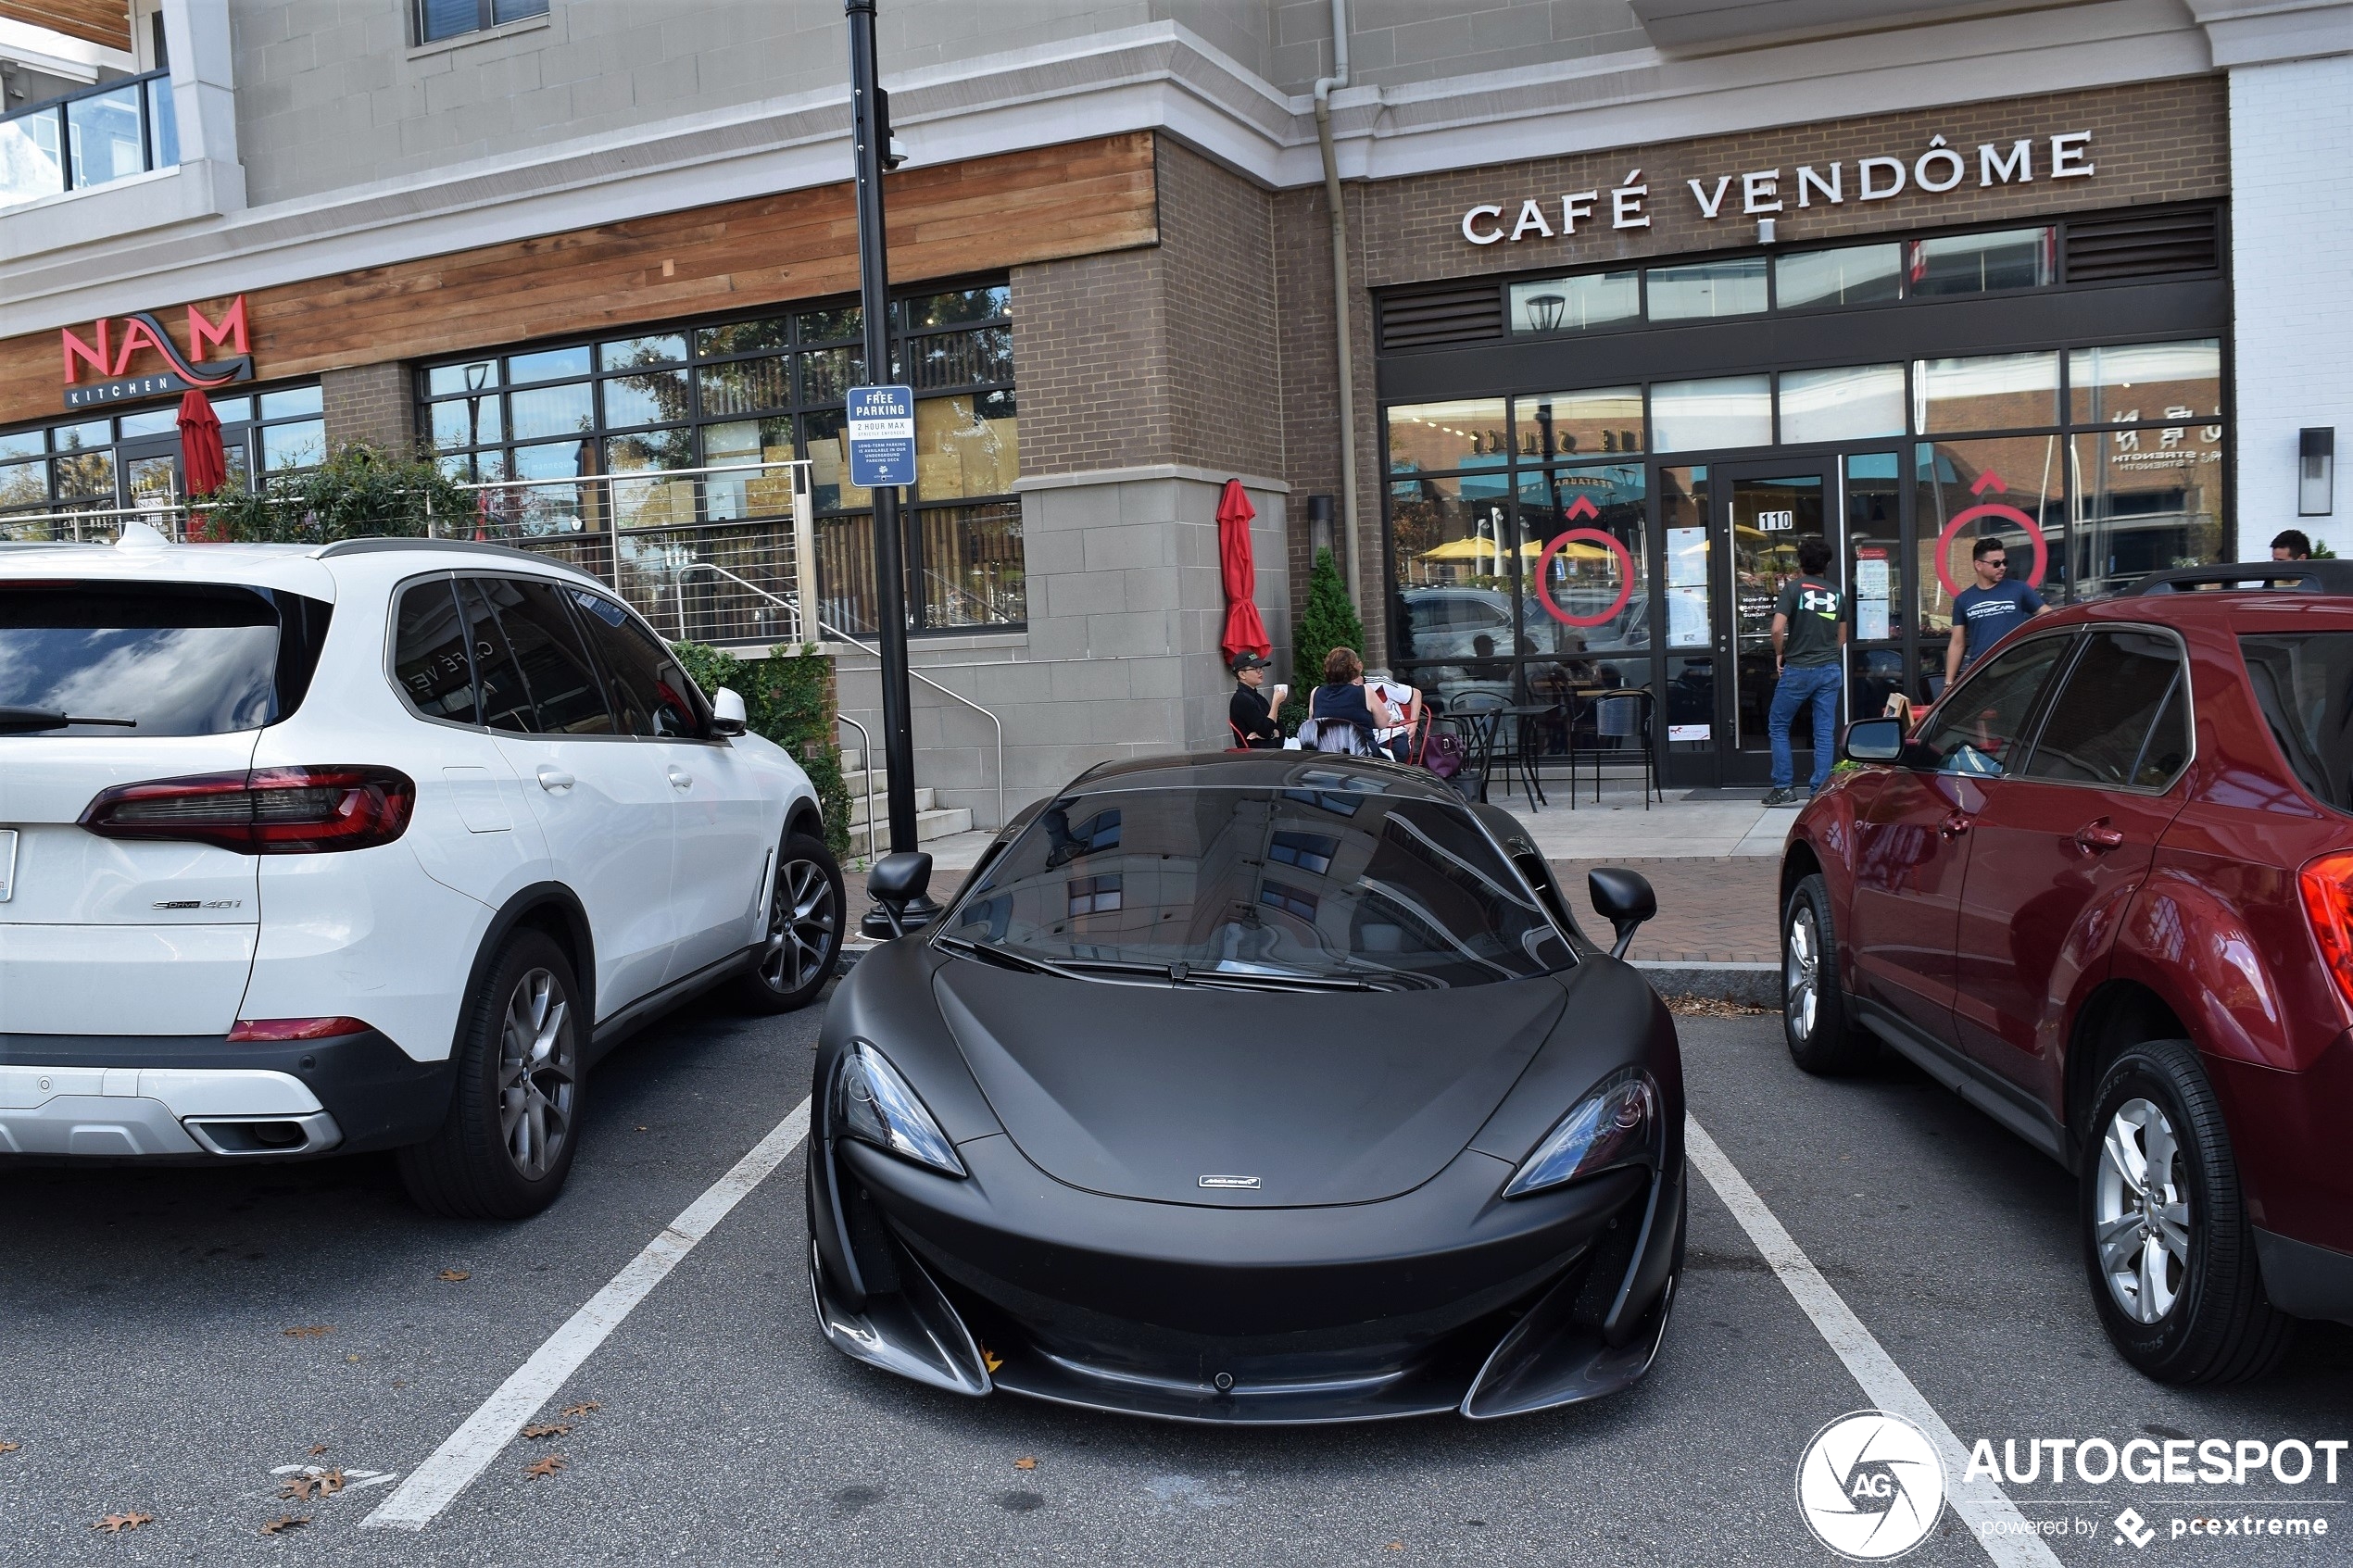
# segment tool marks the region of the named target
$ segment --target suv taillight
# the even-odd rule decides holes
[[[2353,853],[2335,853],[2319,858],[2303,867],[2298,882],[2305,910],[2324,963],[2348,1009],[2353,1009]]]
[[[277,767],[119,785],[98,794],[80,820],[80,825],[101,837],[202,842],[241,853],[265,855],[335,852],[392,843],[403,834],[413,811],[416,786],[408,776],[393,769],[371,766]]]

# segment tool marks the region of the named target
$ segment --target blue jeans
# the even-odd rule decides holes
[[[1777,789],[1789,788],[1794,781],[1790,734],[1798,709],[1811,702],[1814,732],[1811,787],[1818,791],[1826,784],[1834,759],[1834,739],[1842,676],[1840,662],[1812,667],[1785,667],[1778,679],[1768,718],[1772,761],[1772,786]]]

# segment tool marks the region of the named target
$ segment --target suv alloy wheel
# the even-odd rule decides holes
[[[1852,1073],[1869,1064],[1876,1055],[1876,1043],[1849,1019],[1850,1005],[1841,987],[1839,937],[1825,881],[1818,872],[1800,880],[1784,906],[1781,935],[1785,1039],[1793,1060],[1805,1071],[1820,1075]]]
[[[2124,1358],[2154,1379],[2183,1384],[2239,1381],[2274,1367],[2291,1341],[2294,1321],[2274,1310],[2264,1294],[2228,1132],[2193,1047],[2185,1040],[2138,1043],[2123,1050],[2104,1073],[2089,1123],[2079,1200],[2085,1256],[2094,1298],[2109,1336]]]
[[[737,993],[746,1005],[759,1011],[782,1012],[803,1007],[816,997],[837,968],[845,935],[846,895],[839,866],[823,838],[799,832],[786,834],[779,849],[779,868],[773,884],[765,941],[754,970],[740,980]]]
[[[423,1209],[451,1217],[493,1220],[522,1219],[544,1210],[560,1192],[578,1145],[583,1045],[587,1023],[569,962],[557,944],[542,932],[527,929],[510,935],[463,1013],[452,1102],[442,1126],[430,1140],[398,1150],[398,1166],[410,1197]]]

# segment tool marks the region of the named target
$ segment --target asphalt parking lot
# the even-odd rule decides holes
[[[0,1563],[481,1563],[569,1562],[1806,1563],[1835,1561],[1806,1532],[1793,1494],[1798,1455],[1824,1423],[1872,1401],[1707,1181],[1693,1179],[1691,1264],[1661,1358],[1645,1383],[1615,1400],[1491,1425],[1449,1419],[1343,1429],[1235,1432],[1115,1420],[1003,1398],[967,1402],[853,1365],[822,1344],[810,1317],[797,1147],[531,1414],[553,1432],[504,1444],[441,1513],[415,1534],[360,1527],[496,1389],[804,1098],[818,1012],[751,1022],[712,1006],[682,1014],[622,1048],[592,1079],[586,1139],[566,1198],[537,1221],[497,1229],[428,1220],[406,1205],[387,1160],[223,1171],[0,1170]],[[1773,1017],[1681,1018],[1692,1114],[1881,1348],[1965,1445],[1981,1438],[2327,1439],[2353,1434],[2353,1331],[2309,1326],[2282,1373],[2249,1387],[2182,1392],[2145,1382],[2109,1352],[2083,1287],[2065,1174],[1900,1063],[1856,1083],[1815,1082],[1789,1066]],[[2059,1562],[2345,1562],[2353,1524],[2353,1461],[2336,1483],[2154,1486],[2007,1484],[2018,1518],[2067,1523],[2048,1548]],[[2328,1537],[2172,1538],[2171,1521],[2227,1515],[2329,1520]],[[1993,1556],[1952,1510],[1910,1562],[2048,1561]],[[283,1499],[308,1466],[343,1473],[337,1495]],[[2157,1532],[2135,1547],[2110,1522],[2129,1505]],[[150,1519],[115,1534],[92,1525],[126,1513]]]

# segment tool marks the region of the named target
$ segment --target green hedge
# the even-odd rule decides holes
[[[707,694],[725,685],[744,697],[749,730],[775,743],[801,763],[815,788],[824,819],[827,842],[838,858],[849,857],[850,802],[843,773],[837,734],[833,661],[809,649],[795,657],[779,646],[767,657],[749,661],[705,645],[681,641],[672,645],[684,666]]]
[[[429,518],[447,525],[473,515],[476,502],[430,461],[403,459],[358,443],[339,446],[319,469],[269,475],[262,492],[250,495],[233,485],[197,501],[213,537],[248,543],[319,545],[353,537],[419,537],[427,534]]]

